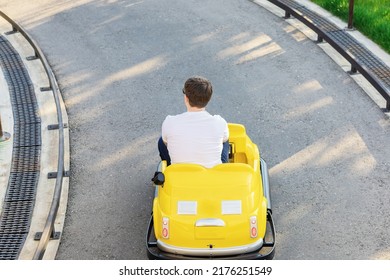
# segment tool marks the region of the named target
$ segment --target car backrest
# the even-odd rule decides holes
[[[244,126],[239,124],[234,124],[228,123],[229,131],[229,142],[231,143],[232,149],[233,154],[231,162],[238,163],[246,163],[255,168],[257,163],[254,162],[259,160],[259,152],[257,146],[250,139],[247,135],[246,131]]]

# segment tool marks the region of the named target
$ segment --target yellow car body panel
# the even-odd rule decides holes
[[[162,163],[160,172],[164,173],[165,179],[164,184],[156,187],[156,194],[153,204],[154,233],[160,248],[171,253],[211,255],[215,252],[222,254],[232,252],[244,252],[261,245],[266,232],[267,210],[267,198],[263,195],[263,191],[260,167],[260,157],[258,148],[246,134],[244,126],[237,124],[229,124],[229,141],[231,145],[230,162],[218,165],[212,168],[208,168],[195,164],[173,164],[167,167],[165,162]]]

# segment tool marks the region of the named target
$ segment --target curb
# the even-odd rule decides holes
[[[48,80],[42,64],[39,59],[33,60],[24,59],[34,54],[34,50],[20,33],[6,35],[3,33],[12,30],[12,26],[4,20],[0,19],[0,31],[18,53],[22,59],[34,86],[34,89],[39,109],[39,114],[41,118],[41,141],[40,174],[37,187],[34,207],[30,224],[30,229],[19,255],[19,260],[32,260],[38,245],[39,241],[34,240],[35,234],[43,230],[49,213],[53,196],[56,180],[48,179],[47,173],[57,171],[58,151],[58,130],[49,130],[47,126],[57,123],[57,113],[52,91],[41,91],[41,87],[47,87]],[[6,142],[7,158],[0,159],[0,167],[8,165],[7,171],[0,170],[1,174],[0,187],[0,210],[3,202],[8,183],[9,171],[11,163],[12,148],[13,122],[11,103],[7,101],[2,107],[6,108],[7,115],[2,117],[4,130],[11,133],[11,139]],[[69,183],[69,178],[64,177],[60,204],[57,216],[55,222],[55,232],[62,232],[64,223],[68,195]],[[48,243],[43,259],[48,260],[54,260],[56,255],[60,241],[60,239],[52,240]],[[64,162],[65,170],[69,170],[70,166],[69,137],[69,129],[64,130],[65,153]],[[9,100],[9,96],[6,79],[1,71],[0,86],[2,92]],[[62,116],[64,123],[68,123],[68,120],[63,100],[61,99]]]

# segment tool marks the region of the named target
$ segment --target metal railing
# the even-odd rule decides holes
[[[63,178],[65,173],[64,164],[64,125],[62,117],[62,113],[60,99],[60,94],[57,82],[48,62],[44,54],[35,42],[23,28],[13,20],[1,11],[0,12],[0,16],[10,23],[12,27],[12,32],[20,32],[29,43],[34,50],[35,54],[33,58],[40,59],[46,73],[48,77],[50,90],[52,90],[57,112],[57,116],[59,135],[58,158],[56,180],[52,202],[45,226],[40,236],[39,243],[34,255],[33,260],[42,260],[48,243],[50,239],[55,233],[54,223],[58,212],[62,189]]]

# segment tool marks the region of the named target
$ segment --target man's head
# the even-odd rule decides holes
[[[212,86],[210,82],[205,78],[199,76],[195,76],[188,79],[187,80],[184,85],[183,92],[187,97],[189,102],[189,105],[192,107],[202,108],[206,107],[206,106],[210,100],[212,95]]]

